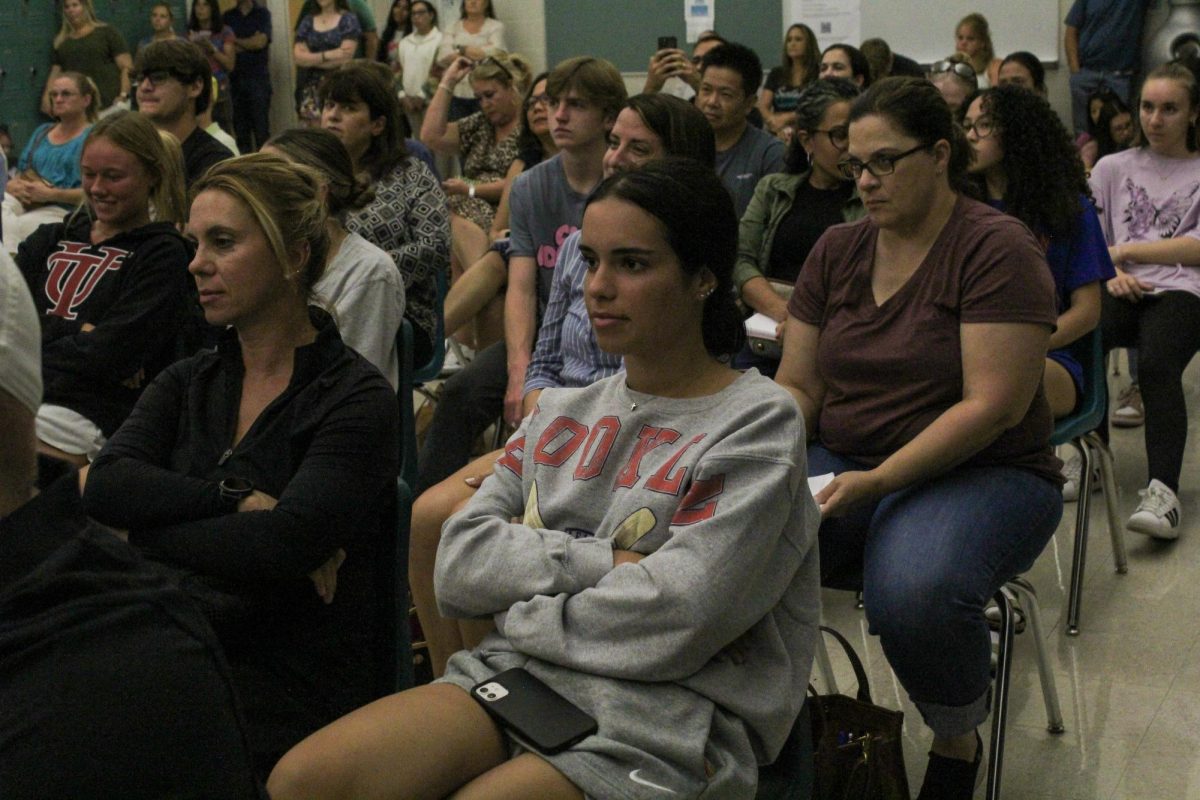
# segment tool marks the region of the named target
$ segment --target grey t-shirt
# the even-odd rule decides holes
[[[544,309],[549,300],[553,273],[559,248],[571,233],[579,228],[587,195],[573,191],[568,183],[560,154],[520,174],[514,181],[510,196],[511,256],[533,257],[537,264],[539,312]]]
[[[747,124],[742,136],[734,146],[716,154],[716,169],[719,176],[734,198],[736,212],[740,218],[753,196],[754,191],[760,179],[766,175],[783,171],[785,167],[785,148],[779,139],[751,125]]]

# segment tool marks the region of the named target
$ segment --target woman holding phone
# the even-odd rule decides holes
[[[338,721],[300,744],[280,762],[267,785],[273,798],[366,796],[564,798],[642,796],[650,783],[659,794],[752,798],[759,764],[773,761],[794,723],[810,668],[819,607],[813,537],[818,517],[804,480],[804,443],[798,407],[757,372],[737,373],[720,360],[740,347],[741,323],[731,287],[738,226],[731,198],[711,168],[689,160],[662,159],[606,179],[588,200],[579,247],[587,265],[585,302],[601,348],[624,357],[626,371],[582,389],[547,390],[507,447],[492,476],[444,530],[436,578],[440,606],[450,614],[494,618],[498,628],[476,649],[455,654],[442,681],[380,700]],[[529,750],[471,699],[470,688],[519,666],[599,723],[597,732],[557,753]],[[654,709],[653,720],[629,709]],[[419,757],[433,746],[439,758]],[[660,445],[647,447],[648,430]]]

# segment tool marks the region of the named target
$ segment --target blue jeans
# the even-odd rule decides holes
[[[1029,569],[1056,529],[1063,510],[1060,488],[1027,470],[1010,467],[964,467],[888,495],[877,502],[852,510],[848,515],[823,520],[819,532],[822,584],[846,587],[855,573],[862,575],[863,599],[870,632],[879,636],[887,660],[936,737],[946,738],[968,733],[988,716],[986,697],[990,681],[990,636],[982,608],[1005,581]],[[808,448],[809,476],[869,468],[814,444]]]
[[[1126,105],[1130,106],[1130,97],[1132,74],[1128,72],[1122,73],[1081,68],[1079,72],[1070,75],[1069,84],[1072,103],[1072,119],[1076,135],[1088,131],[1088,98],[1101,84],[1105,84],[1114,91]]]

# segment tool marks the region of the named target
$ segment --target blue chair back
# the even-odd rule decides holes
[[[1107,406],[1107,382],[1100,329],[1098,328],[1069,346],[1071,352],[1082,366],[1084,379],[1083,396],[1076,412],[1057,421],[1051,440],[1052,445],[1065,444],[1097,429],[1103,424]]]

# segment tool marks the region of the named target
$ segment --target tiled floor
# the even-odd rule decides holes
[[[1070,571],[1075,503],[1067,504],[1059,530],[1028,576],[1038,591],[1066,732],[1057,736],[1048,732],[1029,631],[1016,637],[1002,796],[1011,800],[1200,800],[1200,591],[1200,359],[1185,374],[1189,412],[1189,438],[1181,482],[1182,534],[1176,543],[1164,543],[1126,532],[1130,570],[1124,575],[1115,574],[1101,495],[1093,497],[1080,636],[1065,635],[1066,592]],[[923,776],[930,735],[891,672],[874,637],[867,636],[865,620],[848,592],[825,592],[825,621],[848,636],[867,662],[876,702],[906,711],[905,751],[910,783],[915,794]],[[1137,504],[1137,491],[1146,483],[1142,429],[1114,430],[1113,441],[1122,523]],[[852,691],[854,677],[832,649],[839,688]],[[1129,380],[1124,373],[1113,381],[1114,390]],[[981,785],[975,797],[985,797]]]

